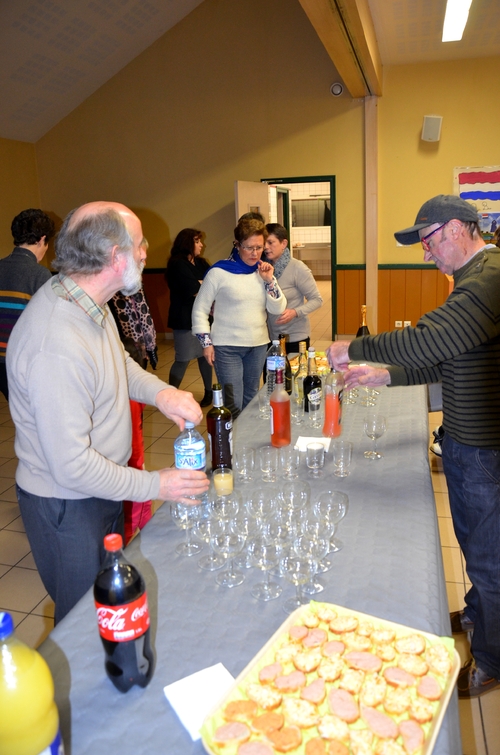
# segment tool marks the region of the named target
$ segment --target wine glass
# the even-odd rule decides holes
[[[232,494],[221,496],[216,496],[212,503],[212,514],[214,518],[226,521],[233,519],[237,514],[242,504],[241,492],[233,490]]]
[[[306,463],[309,470],[309,474],[316,479],[322,475],[322,470],[324,466],[325,456],[324,444],[317,442],[307,444],[306,451]]]
[[[291,445],[281,448],[280,453],[281,468],[283,473],[283,478],[286,480],[293,480],[297,478],[298,474],[297,470],[300,463],[300,452],[292,445]]]
[[[326,556],[330,549],[330,543],[326,537],[317,537],[304,534],[296,538],[293,545],[295,552],[299,557],[310,561],[311,565],[312,573],[310,580],[302,586],[302,591],[308,595],[314,595],[324,590],[324,585],[318,581],[314,582],[314,577],[318,569],[319,562]]]
[[[220,586],[231,588],[242,584],[245,578],[242,573],[234,569],[233,558],[239,554],[243,548],[246,540],[245,536],[231,529],[228,522],[222,531],[212,536],[211,540],[214,551],[225,558],[227,565],[225,569],[217,574],[216,581]]]
[[[329,521],[335,525],[335,528],[345,516],[348,510],[349,500],[348,495],[340,491],[328,490],[319,494],[318,498],[313,507],[319,519]],[[336,552],[342,549],[343,545],[342,541],[335,538],[335,529],[334,533],[330,540],[330,552]]]
[[[320,517],[313,511],[308,514],[304,520],[302,526],[302,534],[318,539],[327,537],[330,548],[330,538],[334,535],[336,524],[326,517]],[[333,565],[331,559],[328,558],[328,553],[318,563],[318,572],[323,573],[329,571]]]
[[[257,536],[250,541],[249,548],[249,552],[253,565],[265,572],[266,576],[265,580],[254,585],[251,591],[252,596],[259,600],[268,601],[278,598],[282,592],[282,587],[276,583],[270,581],[270,570],[278,564],[280,556],[280,549],[279,545],[270,539],[263,536]]]
[[[313,566],[309,559],[304,558],[294,555],[290,555],[282,559],[281,564],[281,571],[286,580],[295,586],[296,590],[295,596],[289,599],[284,603],[283,607],[286,613],[291,613],[298,608],[305,604],[309,603],[310,598],[301,594],[301,586],[307,584],[313,575]]]
[[[230,523],[230,528],[234,531],[246,537],[246,542],[240,554],[234,558],[234,564],[239,568],[249,569],[252,565],[250,555],[248,551],[248,546],[251,538],[260,534],[262,529],[260,523],[253,517],[249,513],[244,505]]]
[[[383,458],[383,454],[377,450],[377,439],[381,437],[386,431],[386,421],[384,416],[374,413],[368,413],[364,419],[364,429],[365,433],[373,442],[373,449],[364,453],[365,458],[372,460],[378,460]]]
[[[185,531],[185,541],[176,547],[176,553],[189,557],[198,554],[202,549],[202,545],[192,541],[192,530],[196,522],[202,519],[208,518],[209,512],[209,508],[207,504],[186,504],[179,502],[171,502],[170,511],[172,519],[178,528]]]
[[[238,481],[244,484],[251,482],[255,464],[255,452],[253,448],[249,446],[243,446],[235,452],[234,458],[236,471],[238,474]]]
[[[309,504],[311,489],[309,483],[305,480],[298,479],[293,481],[288,481],[284,483],[280,493],[280,497],[283,502],[284,506],[293,510],[305,510]]]
[[[362,392],[363,390],[363,395],[360,401],[360,405],[367,407],[376,406],[377,399],[379,392],[365,386],[361,386]]]
[[[271,516],[277,505],[278,492],[275,488],[267,487],[251,491],[245,498],[245,506],[250,516],[254,518],[260,526]]]
[[[278,468],[278,449],[270,445],[266,445],[258,450],[258,454],[259,462],[262,474],[262,480],[265,482],[275,482]]]
[[[225,560],[222,556],[215,553],[213,547],[212,540],[213,536],[224,529],[224,523],[212,515],[210,517],[197,521],[194,526],[193,531],[194,536],[209,545],[209,551],[208,555],[202,556],[198,561],[198,565],[201,569],[209,571],[214,571],[221,568],[224,564]]]
[[[353,444],[348,441],[342,440],[338,440],[333,443],[333,460],[335,469],[334,471],[334,475],[340,477],[345,477],[349,475],[349,468],[351,463]]]

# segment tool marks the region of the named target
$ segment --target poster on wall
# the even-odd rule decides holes
[[[478,212],[480,229],[485,239],[489,241],[500,224],[500,166],[489,166],[487,167],[460,167],[454,168],[454,193],[472,204]]]

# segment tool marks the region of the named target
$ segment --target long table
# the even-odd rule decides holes
[[[184,536],[173,523],[166,504],[127,549],[127,557],[141,570],[147,584],[157,662],[154,678],[145,690],[135,688],[122,696],[105,676],[103,651],[98,634],[91,590],[53,631],[40,648],[53,673],[66,755],[161,753],[172,755],[200,755],[204,750],[201,741],[193,742],[163,695],[163,686],[221,661],[235,678],[286,618],[282,603],[295,592],[291,585],[283,584],[283,596],[266,604],[251,597],[250,586],[261,579],[263,573],[248,569],[244,584],[231,590],[217,586],[214,573],[203,572],[197,565],[198,557],[186,558],[175,554],[175,548]],[[317,598],[440,635],[448,635],[450,628],[438,528],[428,460],[428,428],[425,387],[381,389],[376,410],[387,417],[387,431],[377,444],[385,456],[379,461],[367,461],[362,454],[372,442],[363,434],[363,418],[367,410],[359,404],[345,406],[343,436],[355,445],[349,478],[334,478],[330,453],[320,482],[311,483],[313,497],[324,487],[333,487],[349,494],[349,512],[337,531],[345,547],[333,555],[334,568],[322,576],[326,588]],[[234,445],[260,446],[269,442],[269,422],[260,418],[257,397],[235,422]],[[435,747],[435,755],[455,755],[461,751],[457,698],[454,692]],[[293,428],[294,435],[321,435],[303,425]],[[301,461],[301,476],[306,474],[305,461]]]

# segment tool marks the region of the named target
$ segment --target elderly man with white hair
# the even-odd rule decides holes
[[[199,423],[203,415],[192,394],[175,389],[141,368],[124,350],[106,302],[120,289],[127,296],[139,291],[145,258],[141,220],[124,205],[112,202],[92,202],[69,213],[57,237],[55,266],[59,273],[40,288],[16,324],[9,342],[7,364],[10,392],[10,408],[16,427],[15,449],[19,462],[16,474],[16,487],[20,508],[36,564],[45,587],[55,603],[55,620],[59,622],[94,582],[103,554],[103,537],[110,532],[123,532],[122,500],[172,499],[189,502],[189,496],[205,493],[209,485],[205,472],[171,469],[152,471],[139,470],[126,466],[131,452],[131,426],[129,398],[155,406],[183,430],[185,421]]]

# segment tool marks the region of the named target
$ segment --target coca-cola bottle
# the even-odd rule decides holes
[[[219,468],[232,468],[232,413],[223,405],[222,392],[222,388],[220,384],[213,384],[213,406],[206,414],[207,430],[210,445],[212,470]]]
[[[109,678],[118,690],[126,693],[134,684],[144,688],[151,680],[154,669],[155,661],[150,642],[150,622],[145,583],[139,572],[124,556],[122,552],[123,542],[120,534],[111,534],[104,537],[105,559],[94,583],[94,595],[99,631],[105,652],[105,668]]]

